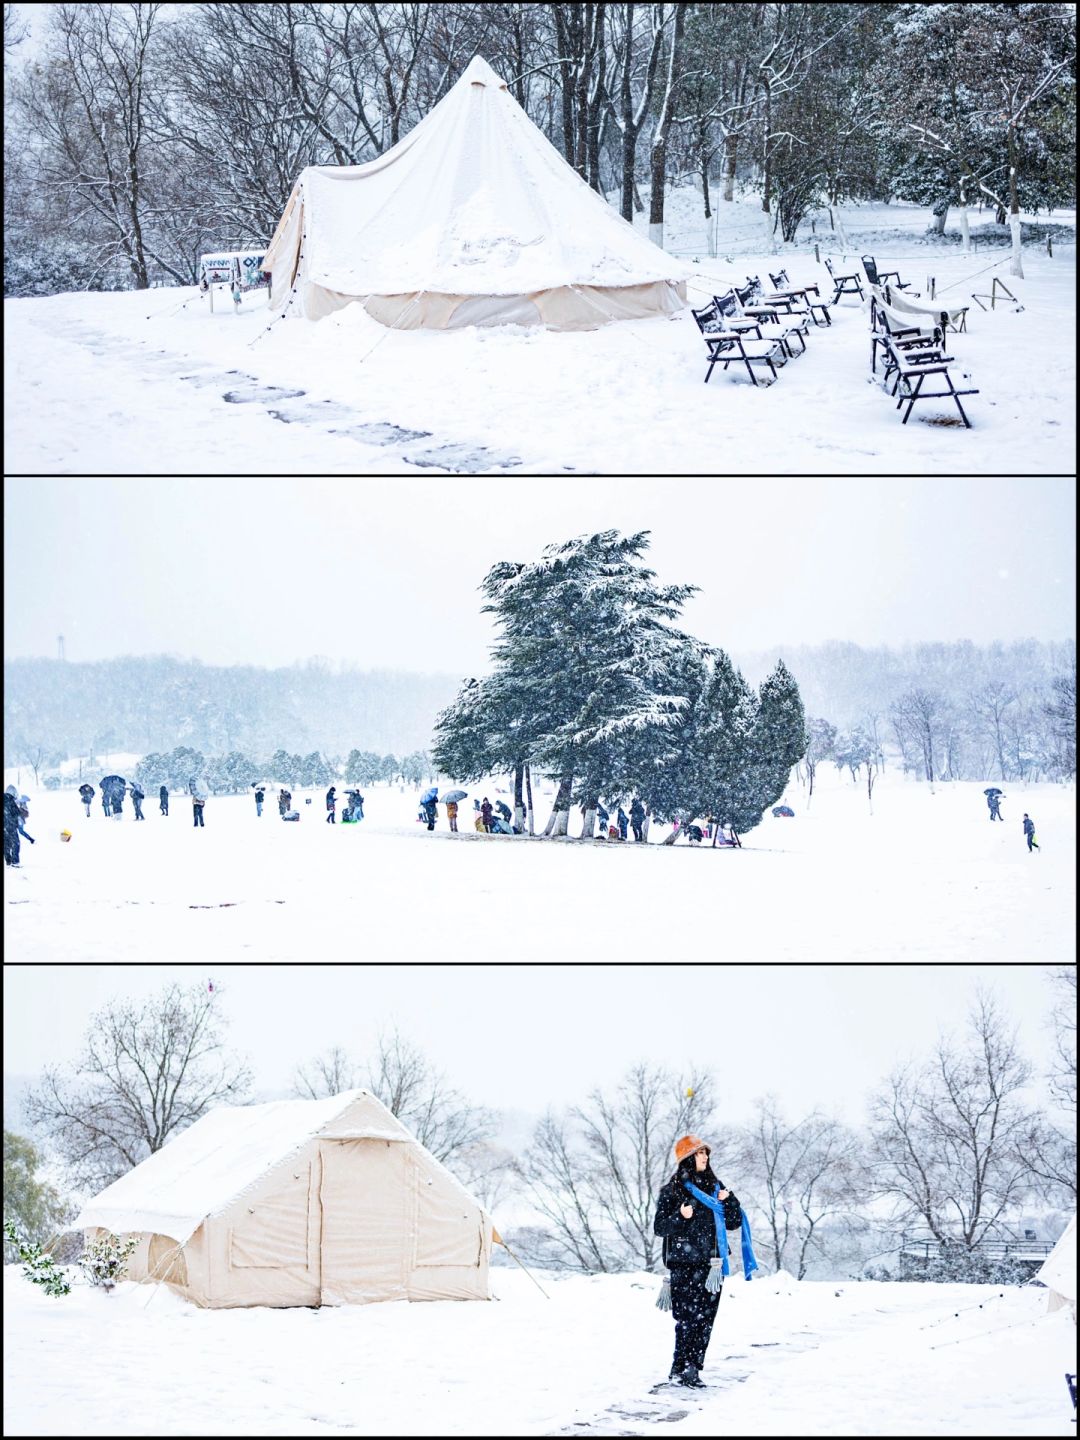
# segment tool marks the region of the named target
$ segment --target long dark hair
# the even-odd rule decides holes
[[[711,1154],[704,1170],[699,1172],[696,1167],[695,1154],[690,1154],[678,1166],[672,1178],[672,1182],[677,1188],[682,1189],[684,1180],[688,1179],[702,1189],[713,1193],[720,1188],[720,1182],[711,1168]]]

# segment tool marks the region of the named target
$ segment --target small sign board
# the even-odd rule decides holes
[[[211,293],[211,312],[213,308],[213,286],[219,284],[229,284],[234,303],[238,308],[242,293],[269,286],[269,276],[261,269],[265,251],[259,250],[230,252],[221,251],[205,254],[200,257],[199,276],[199,287],[202,294]]]

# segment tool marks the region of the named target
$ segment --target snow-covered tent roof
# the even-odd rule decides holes
[[[1076,1245],[1076,1217],[1075,1212],[1067,1227],[1035,1277],[1050,1290],[1050,1311],[1056,1310],[1067,1304],[1075,1309],[1077,1288],[1076,1277],[1077,1266]]]
[[[635,231],[558,153],[483,58],[476,57],[441,101],[396,146],[366,165],[304,168],[262,263],[273,275],[272,305],[280,309],[292,293],[301,312],[314,319],[357,299],[380,321],[403,328],[482,323],[548,323],[560,328],[594,328],[610,319],[675,311],[682,308],[689,269]]]
[[[223,1210],[275,1165],[318,1134],[329,1138],[415,1140],[411,1133],[369,1091],[353,1090],[320,1101],[292,1100],[245,1106],[218,1106],[88,1202],[69,1228],[103,1227],[114,1233],[147,1232],[165,1235],[185,1244],[206,1218]],[[369,1103],[363,1107],[360,1123],[350,1123],[345,1131],[335,1123],[364,1096]]]

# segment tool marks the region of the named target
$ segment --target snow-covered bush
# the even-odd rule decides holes
[[[19,1231],[12,1219],[4,1218],[4,1237],[12,1247],[23,1264],[23,1274],[28,1280],[44,1289],[46,1294],[57,1297],[70,1293],[71,1286],[63,1269],[57,1265],[51,1256],[44,1253],[40,1244],[29,1240]]]
[[[90,1285],[110,1290],[118,1281],[124,1278],[129,1260],[137,1244],[137,1237],[129,1237],[125,1242],[112,1235],[106,1236],[87,1245],[78,1263]]]

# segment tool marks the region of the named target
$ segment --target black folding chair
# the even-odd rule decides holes
[[[860,300],[865,300],[865,296],[862,286],[862,277],[856,272],[843,275],[836,275],[831,260],[826,257],[825,264],[833,281],[835,289],[834,295],[831,303],[835,305],[842,294],[858,294]]]
[[[791,286],[785,267],[776,274],[769,272],[769,277],[775,291],[781,294],[801,296],[815,325],[825,324],[831,325],[828,305],[820,300],[820,293],[817,285],[813,284],[802,287]],[[809,300],[810,292],[819,298],[816,300]],[[822,314],[823,320],[818,320],[818,312]]]
[[[894,281],[897,289],[905,290],[910,288],[910,282],[901,282],[898,271],[879,271],[873,256],[862,256],[861,262],[871,285],[883,288],[890,279]]]
[[[708,367],[705,379],[707,384],[715,366],[720,363],[726,372],[731,363],[743,364],[754,386],[760,385],[753,368],[756,363],[767,364],[773,379],[767,383],[774,383],[777,377],[776,362],[782,363],[782,347],[779,341],[760,339],[747,338],[738,330],[728,328],[715,299],[708,305],[691,311],[708,348]]]

